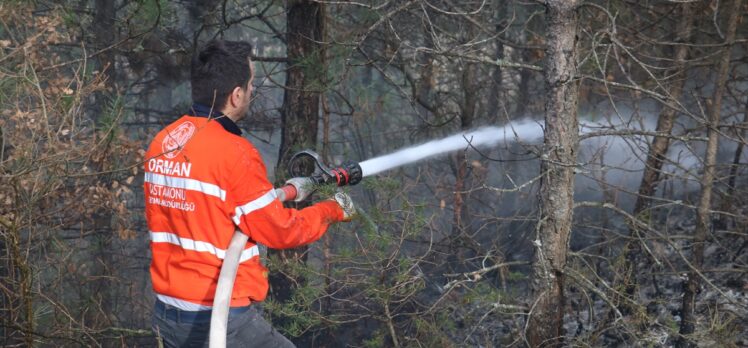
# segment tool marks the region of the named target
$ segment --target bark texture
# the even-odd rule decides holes
[[[492,67],[490,82],[491,89],[488,94],[487,108],[488,119],[493,123],[498,124],[501,119],[500,115],[500,95],[503,83],[502,78],[503,69],[499,66]],[[495,9],[494,19],[496,23],[494,29],[497,34],[501,33],[506,30],[507,22],[503,19],[510,11],[510,3],[498,0],[494,0],[493,5]],[[500,60],[504,59],[504,43],[497,39],[494,56],[496,60]]]
[[[454,172],[455,176],[454,195],[454,209],[452,227],[452,233],[453,243],[458,246],[457,251],[457,260],[460,265],[464,264],[466,260],[470,257],[469,253],[471,249],[475,250],[475,241],[471,238],[471,234],[469,230],[471,217],[469,211],[470,195],[468,192],[471,185],[470,173],[466,151],[460,151],[455,156],[455,161]],[[468,64],[462,74],[462,79],[461,83],[463,91],[463,99],[460,108],[460,128],[465,131],[471,129],[473,126],[476,113],[477,99],[479,92],[479,87],[476,82],[477,68],[476,64]]]
[[[91,275],[94,280],[90,283],[90,297],[92,308],[87,313],[87,319],[91,322],[101,326],[111,325],[110,316],[113,311],[113,296],[111,282],[113,278],[114,270],[109,267],[114,264],[113,253],[113,242],[112,213],[104,207],[98,207],[93,217],[93,227],[96,231],[94,255],[96,261],[92,263]],[[96,95],[94,109],[98,111],[93,116],[98,125],[105,113],[113,113],[114,109],[112,100],[118,97],[117,85],[116,54],[113,48],[103,52],[98,57],[99,70],[106,74],[106,90]],[[96,46],[102,49],[114,43],[116,39],[115,31],[116,25],[116,10],[114,1],[95,0],[95,15],[93,25]],[[96,169],[103,171],[107,169],[102,163],[95,163]],[[110,148],[108,141],[102,151],[108,152]],[[100,180],[107,181],[108,177],[104,176]]]
[[[720,60],[712,100],[712,104],[708,111],[707,128],[707,145],[704,162],[704,170],[701,180],[701,194],[697,209],[697,221],[692,248],[691,268],[684,286],[684,293],[682,305],[682,319],[680,329],[680,334],[687,335],[694,333],[696,324],[695,310],[696,298],[700,291],[701,283],[701,275],[696,271],[702,268],[704,257],[704,247],[707,234],[711,226],[711,217],[710,210],[719,142],[719,133],[718,128],[720,121],[722,103],[726,82],[729,74],[731,50],[735,40],[736,29],[739,19],[742,0],[734,0],[731,8],[727,8],[729,16],[726,32],[726,44]],[[681,337],[678,345],[682,347],[692,347],[696,345],[686,337]]]
[[[324,84],[324,57],[322,44],[324,28],[324,4],[307,0],[288,1],[287,8],[287,56],[289,62],[285,86],[284,97],[281,113],[282,127],[278,169],[276,176],[286,175],[285,166],[293,153],[304,148],[315,148],[317,141],[320,101],[320,94]]]
[[[456,156],[456,166],[455,175],[456,179],[454,197],[453,235],[459,235],[463,233],[469,218],[465,204],[468,195],[465,192],[467,185],[468,168],[466,155],[464,151],[460,151]],[[461,130],[466,131],[473,127],[475,117],[477,97],[479,92],[476,82],[477,67],[473,64],[468,64],[462,75],[462,86],[464,91],[463,100],[461,107],[460,124]]]
[[[324,20],[324,4],[307,0],[287,1],[287,50],[288,64],[283,103],[281,111],[281,140],[278,164],[275,173],[279,185],[286,180],[288,159],[296,152],[305,148],[315,149],[317,142],[321,92],[323,88],[325,67],[323,46]],[[270,276],[273,295],[276,301],[284,302],[290,299],[294,285],[299,279],[292,280],[276,272]],[[274,252],[282,259],[305,259],[307,246]],[[296,204],[297,209],[302,207]]]
[[[738,170],[742,156],[745,142],[748,137],[748,115],[748,101],[747,99],[744,109],[743,119],[740,130],[736,130],[737,134],[738,142],[734,155],[732,164],[728,178],[728,193],[727,191],[725,202],[728,202],[735,193],[736,186],[736,182],[738,175]]]
[[[546,19],[548,36],[546,42],[546,56],[544,75],[546,92],[544,144],[541,169],[544,174],[540,187],[540,216],[535,243],[536,248],[533,264],[533,279],[531,284],[534,300],[529,318],[527,338],[531,347],[557,347],[563,345],[564,283],[564,269],[566,265],[573,211],[574,171],[579,140],[577,115],[578,83],[575,79],[576,73],[576,35],[578,19],[576,8],[579,1],[555,0],[546,2]]]

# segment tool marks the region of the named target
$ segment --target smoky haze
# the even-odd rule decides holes
[[[580,121],[579,134],[584,138],[580,142],[578,160],[580,167],[576,180],[576,192],[580,199],[602,200],[601,186],[615,188],[625,193],[631,193],[622,203],[626,208],[630,205],[630,201],[640,182],[648,147],[656,128],[656,114],[648,113],[643,118],[639,115],[625,119],[616,119],[608,118],[595,121]],[[360,162],[364,176],[371,176],[403,166],[410,165],[432,158],[473,147],[479,150],[503,145],[498,151],[506,151],[514,144],[525,146],[538,146],[542,143],[543,131],[543,122],[530,118],[526,118],[498,126],[486,126],[418,144]],[[665,180],[680,180],[679,192],[687,192],[697,188],[698,173],[701,167],[700,157],[704,146],[698,141],[686,143],[682,141],[672,141],[664,167]],[[614,130],[617,135],[603,135]]]

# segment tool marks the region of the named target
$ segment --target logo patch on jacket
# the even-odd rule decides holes
[[[166,134],[162,142],[162,149],[163,153],[166,158],[175,158],[181,151],[186,142],[191,138],[195,131],[196,127],[191,121],[186,121]]]

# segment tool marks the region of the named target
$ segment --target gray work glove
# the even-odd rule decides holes
[[[354,205],[352,200],[348,194],[339,191],[334,195],[333,199],[339,204],[342,209],[344,213],[344,221],[350,221],[356,213],[356,209]]]
[[[311,178],[305,177],[295,177],[297,178],[292,178],[286,181],[286,185],[293,185],[297,192],[296,197],[292,200],[295,202],[300,202],[306,199],[310,195],[314,192],[314,184]]]

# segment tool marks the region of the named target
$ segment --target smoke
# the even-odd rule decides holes
[[[577,194],[593,195],[587,199],[600,199],[602,194],[600,189],[603,185],[615,191],[633,193],[638,191],[650,145],[653,139],[652,135],[641,135],[643,133],[656,131],[657,116],[653,113],[642,115],[632,123],[628,120],[615,120],[608,119],[592,122],[584,122],[580,127],[580,134],[613,131],[620,133],[630,132],[630,135],[601,135],[587,138],[580,143],[578,161],[582,164],[584,171],[576,177]],[[662,169],[661,180],[668,181],[677,181],[676,192],[687,192],[698,189],[699,172],[702,167],[703,143],[699,141],[685,142],[672,139]],[[677,134],[681,131],[676,129],[673,133]]]
[[[652,136],[645,133],[656,131],[657,112],[653,110],[635,112],[631,110],[628,118],[619,116],[613,117],[596,116],[597,120],[592,121],[585,117],[580,120],[579,133],[585,138],[580,143],[577,161],[580,169],[579,173],[576,177],[576,193],[586,199],[596,200],[602,198],[602,187],[633,195],[638,189]],[[366,177],[409,164],[472,147],[480,149],[498,148],[503,144],[508,146],[499,152],[506,152],[513,143],[537,145],[542,143],[544,128],[542,121],[524,119],[508,123],[503,126],[490,126],[459,133],[440,139],[412,146],[384,155],[360,162],[363,174]],[[704,145],[702,141],[684,141],[672,140],[662,169],[664,182],[674,182],[676,192],[688,192],[697,189]],[[682,124],[674,130],[674,134],[682,134],[690,125]],[[723,158],[734,145],[722,143]],[[589,136],[598,132],[603,135]],[[616,133],[616,135],[604,135],[607,133]],[[626,109],[618,106],[619,111]],[[519,173],[504,173],[515,175]]]

